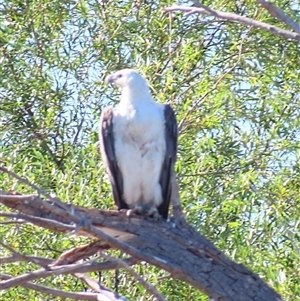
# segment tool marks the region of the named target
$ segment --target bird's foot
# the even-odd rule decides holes
[[[151,206],[150,209],[149,207],[145,213],[145,216],[150,217],[151,217],[156,221],[158,221],[161,217],[156,207]]]
[[[152,206],[151,207],[147,207],[139,205],[138,205],[133,208],[128,210],[129,209],[121,209],[121,211],[126,211],[126,215],[127,217],[131,217],[134,214],[141,215],[147,217],[151,217],[156,221],[160,219],[161,217],[158,212],[156,207]]]
[[[143,213],[143,207],[139,205],[138,205],[133,208],[128,210],[127,208],[126,211],[126,216],[130,217],[134,214],[142,215]]]

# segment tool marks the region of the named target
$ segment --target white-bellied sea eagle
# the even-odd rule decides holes
[[[101,145],[101,153],[111,184],[115,203],[119,210],[124,209],[130,209],[129,214],[132,212],[155,217],[161,216],[167,220],[172,191],[172,175],[176,158],[178,133],[176,119],[173,110],[169,104],[157,104],[152,97],[146,80],[133,69],[123,69],[107,77],[105,82],[115,84],[121,89],[121,98],[117,108],[106,107],[101,114],[99,137]]]

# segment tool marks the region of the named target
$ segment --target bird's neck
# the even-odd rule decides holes
[[[137,89],[133,89],[129,87],[126,87],[122,89],[121,99],[121,103],[127,104],[126,103],[133,105],[138,105],[139,103],[146,102],[153,102],[153,99],[148,88],[149,87],[140,87]]]

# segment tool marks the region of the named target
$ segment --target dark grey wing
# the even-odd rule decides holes
[[[177,124],[174,112],[171,106],[167,104],[164,109],[165,128],[165,132],[166,150],[162,168],[160,176],[160,183],[162,190],[163,202],[158,208],[158,212],[163,218],[167,219],[169,207],[171,199],[172,187],[172,174],[174,171],[174,167],[176,160],[177,147],[178,131]]]
[[[121,172],[118,166],[117,159],[115,153],[115,143],[113,129],[113,107],[106,107],[102,112],[100,121],[99,138],[101,145],[101,153],[112,187],[113,195],[115,203],[119,210],[122,209],[128,209],[127,205],[123,199],[123,180]]]

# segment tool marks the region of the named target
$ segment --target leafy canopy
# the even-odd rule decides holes
[[[99,115],[104,106],[118,102],[118,91],[103,84],[105,76],[119,68],[132,67],[146,75],[156,99],[162,102],[170,102],[176,111],[180,130],[178,161],[176,168],[180,185],[181,201],[189,222],[235,260],[245,264],[260,275],[288,301],[300,300],[299,250],[300,166],[300,107],[299,96],[300,80],[299,45],[264,31],[248,28],[242,25],[200,16],[184,16],[180,13],[162,14],[161,8],[171,5],[171,1],[81,1],[35,0],[25,1],[11,0],[0,3],[0,160],[4,165],[67,202],[105,209],[114,209],[110,189],[97,148],[97,130]],[[63,251],[85,242],[55,234],[27,225],[17,227],[1,226],[0,237],[17,250],[26,254],[56,257]],[[171,279],[159,280],[166,273],[145,265],[135,267],[170,300],[208,300],[194,289]],[[278,25],[277,21],[253,1],[219,1],[206,1],[206,5]],[[119,277],[119,293],[138,300],[146,293],[127,273],[122,271]],[[17,288],[4,293],[1,300],[55,300],[50,296],[43,296],[27,289]],[[70,290],[82,290],[82,284],[68,281],[69,276],[45,279],[45,284]],[[7,190],[14,189],[22,193],[33,192],[5,174],[0,174],[1,189]],[[300,22],[294,10],[297,5],[296,1],[277,1],[279,6]],[[4,273],[14,275],[35,268],[21,263],[18,267],[4,266]],[[114,273],[102,273],[101,282],[113,288]],[[6,249],[0,252],[9,256]]]

